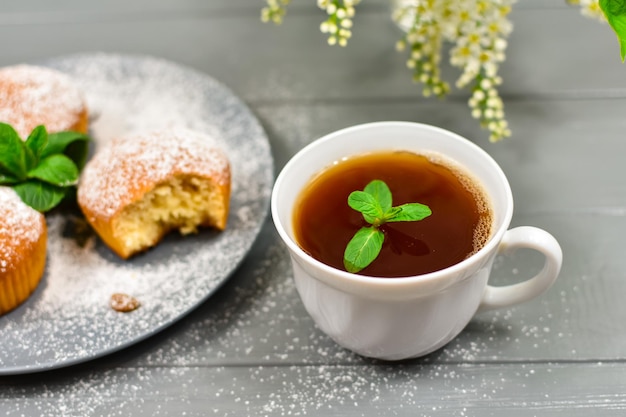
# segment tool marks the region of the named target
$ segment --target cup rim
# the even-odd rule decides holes
[[[447,276],[457,276],[470,265],[478,262],[482,264],[484,259],[490,255],[499,244],[508,228],[513,214],[513,198],[510,185],[502,169],[491,155],[467,138],[446,129],[424,123],[401,121],[381,121],[355,125],[340,129],[319,137],[306,145],[293,155],[283,167],[276,178],[271,195],[271,212],[274,225],[281,238],[291,252],[314,268],[318,268],[327,276],[332,275],[335,280],[340,279],[352,284],[370,285],[399,286],[416,283],[424,283],[438,281]],[[498,176],[504,187],[506,203],[506,209],[499,224],[482,248],[468,258],[450,266],[439,270],[423,274],[394,278],[356,274],[335,268],[316,259],[304,251],[287,232],[279,217],[278,193],[291,167],[300,163],[312,149],[322,146],[336,137],[351,132],[385,126],[390,127],[406,127],[423,129],[454,137],[463,141],[487,162]]]

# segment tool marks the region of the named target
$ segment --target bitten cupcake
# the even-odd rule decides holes
[[[85,167],[78,186],[78,202],[87,220],[102,239],[114,252],[124,259],[158,244],[164,235],[173,229],[185,234],[195,232],[198,227],[206,226],[222,230],[227,226],[231,185],[231,174],[229,160],[214,138],[204,133],[185,129],[171,129],[133,134],[112,140],[95,154]]]

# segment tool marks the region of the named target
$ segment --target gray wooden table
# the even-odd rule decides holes
[[[304,310],[293,286],[288,256],[268,218],[250,254],[229,281],[210,299],[177,323],[149,339],[114,354],[73,367],[36,374],[0,378],[0,416],[186,415],[253,416],[339,415],[344,416],[626,416],[626,177],[626,67],[620,62],[617,42],[607,26],[585,18],[560,0],[521,0],[510,14],[515,26],[501,73],[505,81],[502,90],[513,137],[491,145],[466,108],[467,92],[455,92],[444,101],[423,98],[410,82],[403,58],[393,47],[400,34],[390,19],[386,0],[363,0],[355,22],[354,37],[347,48],[329,48],[318,30],[323,16],[312,1],[295,2],[283,26],[276,27],[259,22],[260,0],[145,0],[83,1],[3,0],[0,6],[0,66],[33,61],[72,53],[98,51],[148,54],[168,59],[204,72],[223,82],[247,103],[261,121],[270,139],[277,170],[306,143],[337,128],[378,120],[410,120],[439,125],[470,138],[494,156],[511,180],[516,206],[513,225],[532,224],[552,232],[562,244],[565,260],[560,278],[547,294],[515,308],[478,315],[455,341],[425,358],[392,364],[363,359],[339,347],[318,330]],[[495,283],[524,278],[510,272],[540,267],[536,254],[523,252],[499,263],[493,274]],[[455,70],[445,67],[445,76],[455,76]]]

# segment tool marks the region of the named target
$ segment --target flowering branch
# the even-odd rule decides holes
[[[498,75],[499,64],[505,60],[506,39],[512,30],[512,25],[507,17],[515,0],[405,0],[403,6],[397,9],[394,18],[400,27],[406,27],[406,35],[397,43],[396,48],[401,51],[407,49],[411,50],[406,66],[414,71],[413,80],[424,84],[423,93],[426,97],[434,94],[439,97],[445,96],[449,90],[449,85],[439,79],[439,66],[443,41],[447,41],[455,44],[450,53],[450,64],[461,69],[462,73],[455,83],[457,88],[463,88],[471,84],[472,95],[468,101],[472,116],[480,121],[481,126],[490,132],[490,140],[494,142],[511,135],[504,113],[503,103],[496,88],[503,82]]]
[[[290,2],[290,0],[267,0],[267,6],[261,10],[261,19],[263,22],[267,22],[271,21],[276,24],[281,24],[286,13],[286,7]]]
[[[511,135],[504,113],[502,100],[497,90],[502,81],[498,74],[499,64],[505,60],[506,39],[513,28],[507,17],[515,0],[400,0],[401,5],[393,15],[400,26],[405,28],[405,33],[395,47],[400,51],[408,51],[407,67],[411,70],[413,81],[423,85],[422,94],[426,96],[444,97],[450,90],[449,84],[440,78],[441,52],[444,42],[452,42],[454,46],[450,53],[450,64],[463,70],[456,82],[457,89],[470,86],[472,93],[468,102],[472,114],[490,134],[489,139],[494,142]],[[328,35],[328,44],[346,46],[352,34],[351,29],[356,6],[361,0],[317,0],[317,5],[328,14],[328,18],[320,25],[320,31]],[[262,11],[262,21],[282,22],[289,0],[267,0],[267,6]]]
[[[490,132],[489,139],[494,142],[512,135],[505,117],[503,102],[496,88],[502,84],[502,78],[498,75],[499,65],[505,60],[506,40],[512,30],[512,24],[507,18],[515,0],[393,0],[400,5],[394,13],[394,19],[406,32],[396,45],[397,51],[408,51],[407,67],[412,71],[412,80],[423,85],[422,92],[425,97],[433,95],[442,98],[451,90],[449,84],[440,78],[441,49],[445,41],[454,43],[450,53],[450,64],[462,71],[455,84],[457,88],[471,87],[471,96],[468,101],[472,116],[479,120],[481,126]],[[355,7],[362,0],[317,0],[318,7],[326,12],[328,17],[320,26],[321,32],[328,35],[328,45],[346,46],[351,37]],[[626,56],[626,0],[565,0],[568,4],[580,6],[582,15],[610,23],[620,42],[622,61]],[[267,6],[261,10],[261,20],[267,22],[282,23],[287,7],[291,0],[266,0]]]
[[[320,25],[321,33],[329,33],[328,42],[329,45],[333,45],[346,46],[348,41],[352,34],[351,29],[353,25],[352,19],[355,14],[355,6],[362,0],[317,0],[317,4],[319,8],[325,10],[330,17]]]

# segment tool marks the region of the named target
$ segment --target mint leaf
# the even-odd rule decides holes
[[[65,196],[65,190],[62,188],[36,180],[29,180],[16,185],[13,188],[23,201],[25,203],[36,210],[41,212],[45,212],[50,210],[60,203]]]
[[[69,131],[54,133],[48,135],[48,143],[44,148],[41,154],[41,158],[54,154],[64,153],[66,155],[73,161],[80,170],[83,168],[86,162],[88,153],[88,147],[90,139],[88,136],[79,132],[74,132]]]
[[[391,217],[386,217],[386,222],[416,221],[421,220],[431,215],[432,213],[431,209],[427,206],[419,203],[408,203],[394,208],[400,209]]]
[[[387,213],[392,207],[392,195],[390,190],[386,183],[380,180],[374,180],[367,184],[363,191],[373,196],[378,202],[382,210],[383,214],[387,214]]]
[[[392,208],[388,210],[385,214],[383,219],[385,222],[395,217],[401,210],[401,208],[399,207],[392,207]]]
[[[0,173],[0,185],[11,185],[19,182],[21,181],[17,178],[9,174],[6,174]]]
[[[599,0],[599,4],[609,24],[612,28],[617,36],[620,46],[620,54],[623,63],[626,56],[626,1],[622,0]]]
[[[3,169],[2,171],[20,179],[24,179],[26,172],[26,156],[25,147],[23,142],[13,127],[5,123],[0,123],[0,165]]]
[[[60,203],[63,199],[70,200],[74,197],[79,173],[86,163],[90,138],[80,132],[60,132],[49,135],[44,125],[37,126],[23,142],[15,129],[6,123],[0,123],[0,185],[9,185],[15,190],[24,202],[37,210],[42,212],[49,211]]]
[[[348,205],[355,210],[361,212],[368,223],[373,224],[380,222],[384,214],[381,206],[375,196],[363,191],[353,191],[348,198]]]
[[[32,169],[38,162],[41,156],[43,149],[47,144],[48,140],[48,135],[46,129],[43,125],[39,125],[30,134],[25,142],[26,148],[29,149],[34,157],[34,164],[28,168]]]
[[[346,247],[344,254],[344,266],[348,272],[354,273],[358,272],[368,266],[379,254],[383,244],[384,238],[384,233],[375,227],[363,227],[355,234]]]
[[[24,146],[23,145],[24,155],[24,167],[26,171],[28,171],[37,165],[37,159],[36,157],[28,147]]]
[[[53,185],[62,186],[68,186],[73,184],[77,181],[79,174],[78,169],[72,160],[63,154],[55,154],[42,159],[36,167],[28,172],[28,178],[36,178]]]
[[[378,227],[387,222],[416,221],[421,220],[433,214],[428,206],[418,203],[407,203],[396,207],[392,207],[392,194],[386,183],[380,180],[374,180],[367,184],[363,191],[353,191],[348,198],[348,205],[355,210],[361,212],[366,220],[371,226],[359,229],[345,248],[343,261],[344,266],[348,272],[354,273],[358,272],[366,267],[377,258],[381,250],[386,235]]]

